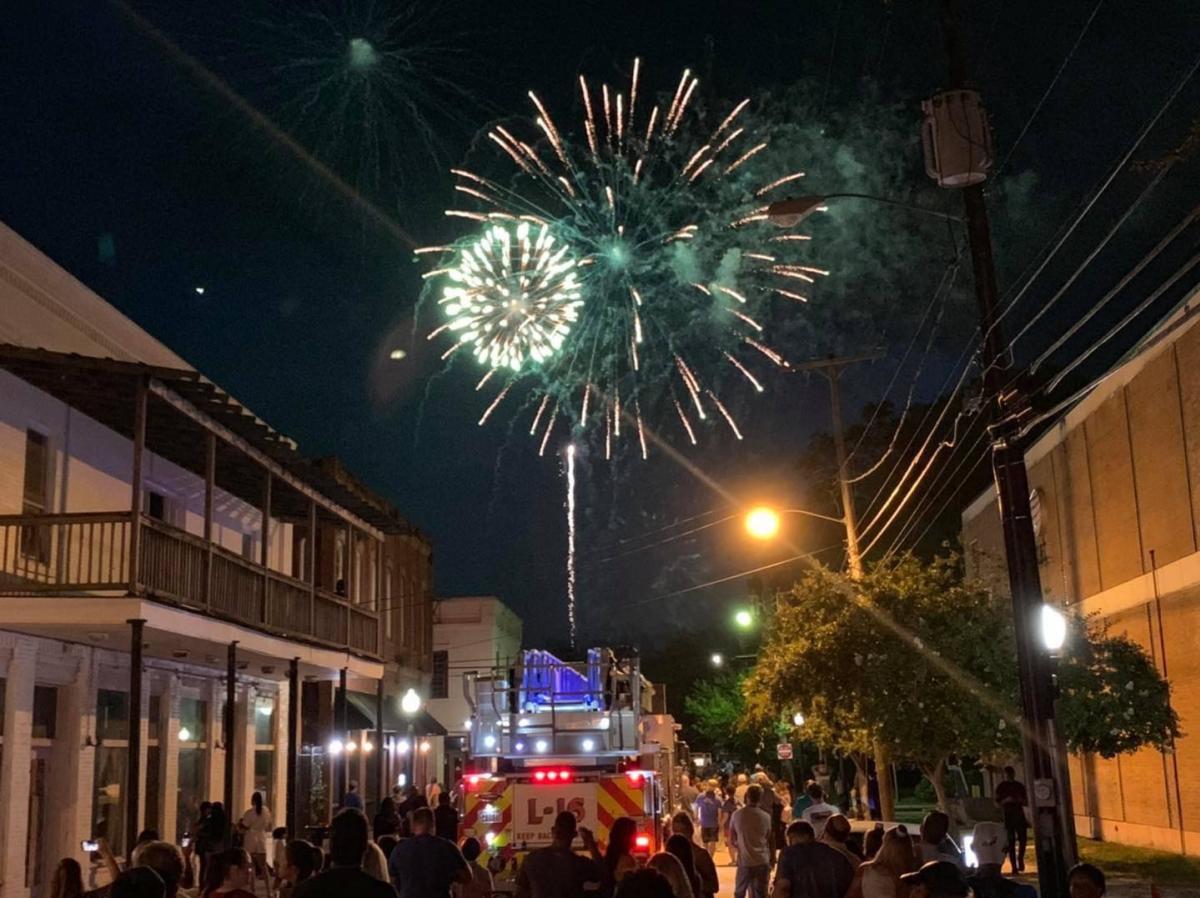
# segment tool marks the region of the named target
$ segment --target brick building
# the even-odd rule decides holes
[[[1173,701],[1184,734],[1171,754],[1145,750],[1111,760],[1090,756],[1072,758],[1070,764],[1077,828],[1083,835],[1200,854],[1200,794],[1186,785],[1200,778],[1200,326],[1200,294],[1197,290],[1151,332],[1120,363],[1097,381],[1029,447],[1026,453],[1045,598],[1102,619],[1114,633],[1124,633],[1144,647],[1173,685]],[[1002,533],[994,495],[989,489],[963,513],[963,543],[969,570],[1007,594]]]
[[[292,831],[329,819],[348,778],[358,778],[369,802],[396,780],[404,768],[397,744],[400,693],[411,687],[427,693],[432,649],[432,557],[429,542],[390,505],[353,478],[335,459],[315,461],[7,228],[0,226],[0,796],[0,898],[46,895],[56,860],[74,856],[90,869],[80,840],[103,835],[121,855],[143,827],[177,838],[192,824],[200,800],[224,800],[238,817],[256,789]],[[422,717],[409,723],[428,733],[439,728]]]

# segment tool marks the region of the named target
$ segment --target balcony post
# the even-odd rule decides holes
[[[263,570],[262,585],[262,623],[266,624],[270,617],[268,606],[270,594],[269,561],[269,548],[273,478],[269,470],[264,473],[263,500],[260,557],[260,563]]]
[[[225,756],[223,791],[226,810],[233,808],[236,737],[236,696],[237,674],[237,640],[229,643],[227,658],[226,699],[223,720],[223,740]],[[231,820],[233,812],[227,810]]]
[[[348,701],[347,668],[343,667],[339,671],[339,678],[335,701],[335,726],[338,733],[338,739],[344,744],[349,741],[348,724]],[[334,761],[334,774],[333,778],[334,792],[330,805],[341,804],[348,787],[349,762],[348,753],[343,749],[341,757]]]
[[[128,580],[128,593],[137,595],[140,591],[140,570],[142,483],[143,457],[146,427],[148,393],[146,380],[143,376],[138,382],[136,387],[133,432],[133,446],[131,476],[131,511],[128,558],[129,563]]]
[[[299,670],[299,657],[289,661],[288,682],[289,695],[287,724],[286,787],[286,825],[293,838],[298,838],[298,819],[299,771],[298,758],[301,747],[300,740],[299,723],[301,719],[301,686]]]
[[[374,608],[376,616],[377,644],[377,650],[379,657],[384,658],[384,620],[383,615],[390,612],[384,610],[383,583],[384,556],[386,545],[386,537],[382,540],[376,542],[374,555],[375,561],[375,587],[374,591],[375,597]]]
[[[357,596],[357,579],[355,575],[357,571],[357,561],[354,528],[347,523],[347,531],[345,567],[343,572],[345,576],[345,599],[346,639],[345,644],[348,649],[351,645],[352,607]]]
[[[141,773],[143,673],[143,652],[145,619],[130,619],[131,638],[129,693],[129,710],[127,721],[128,756],[127,765],[127,779],[125,793],[125,822],[126,828],[125,849],[128,857],[132,851],[140,831],[139,811],[140,807]]]
[[[308,529],[307,576],[309,585],[310,607],[309,636],[317,636],[316,570],[316,561],[318,540],[317,527],[317,507],[314,500],[309,500]]]
[[[386,760],[384,748],[384,716],[385,694],[385,678],[380,678],[377,682],[376,704],[375,765],[376,795],[381,798],[389,794],[386,782],[385,764]]]
[[[205,545],[204,605],[211,610],[213,559],[213,521],[216,454],[216,436],[211,432],[206,432],[205,488],[203,533]]]

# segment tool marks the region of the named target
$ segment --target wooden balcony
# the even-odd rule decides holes
[[[379,622],[375,611],[351,604],[344,598],[257,564],[212,543],[142,514],[135,529],[132,515],[128,512],[0,516],[0,596],[100,593],[136,594],[280,636],[379,658]],[[137,577],[131,576],[130,557],[137,555]],[[131,534],[140,540],[139,552],[131,552]]]

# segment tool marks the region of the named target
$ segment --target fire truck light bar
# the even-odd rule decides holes
[[[570,783],[573,779],[573,771],[569,769],[540,769],[533,772],[533,780],[538,783]]]
[[[641,850],[645,850],[649,849],[651,841],[651,837],[647,834],[638,834],[635,839],[635,847]]]

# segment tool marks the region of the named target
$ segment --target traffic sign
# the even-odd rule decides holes
[[[777,746],[777,758],[780,760],[792,760],[793,756],[793,747],[791,743],[779,743]]]

